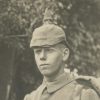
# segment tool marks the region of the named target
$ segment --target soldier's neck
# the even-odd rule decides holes
[[[49,76],[44,76],[44,79],[48,82],[53,82],[54,81],[60,76],[64,73],[64,70],[56,74]]]

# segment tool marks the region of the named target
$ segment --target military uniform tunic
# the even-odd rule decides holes
[[[64,74],[57,78],[55,81],[51,82],[47,82],[44,80],[41,86],[35,91],[34,91],[31,93],[30,94],[26,95],[24,100],[57,100],[55,99],[60,100],[100,100],[98,96],[95,91],[94,91],[91,89],[82,89],[82,87],[81,86],[77,86],[76,88],[76,83],[71,77],[69,74],[64,73]]]

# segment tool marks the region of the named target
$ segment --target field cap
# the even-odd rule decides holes
[[[61,42],[65,42],[67,44],[66,38],[64,30],[60,27],[56,25],[52,24],[45,24],[41,26],[40,27],[35,29],[33,33],[32,38],[30,43],[30,47],[45,46],[51,46],[57,44]]]

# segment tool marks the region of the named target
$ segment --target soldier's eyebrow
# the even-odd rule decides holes
[[[32,48],[33,50],[35,49],[44,48],[40,46],[36,46]]]
[[[47,49],[48,47],[48,49],[52,47],[49,46],[37,46],[32,48],[33,50],[40,49]]]

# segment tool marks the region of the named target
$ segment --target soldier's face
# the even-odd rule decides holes
[[[38,68],[43,75],[49,77],[50,76],[54,77],[53,76],[61,72],[63,72],[64,66],[63,65],[63,61],[64,53],[62,49],[60,48],[58,47],[60,46],[52,46],[54,47],[48,46],[50,47],[35,47],[34,50],[35,58]]]

